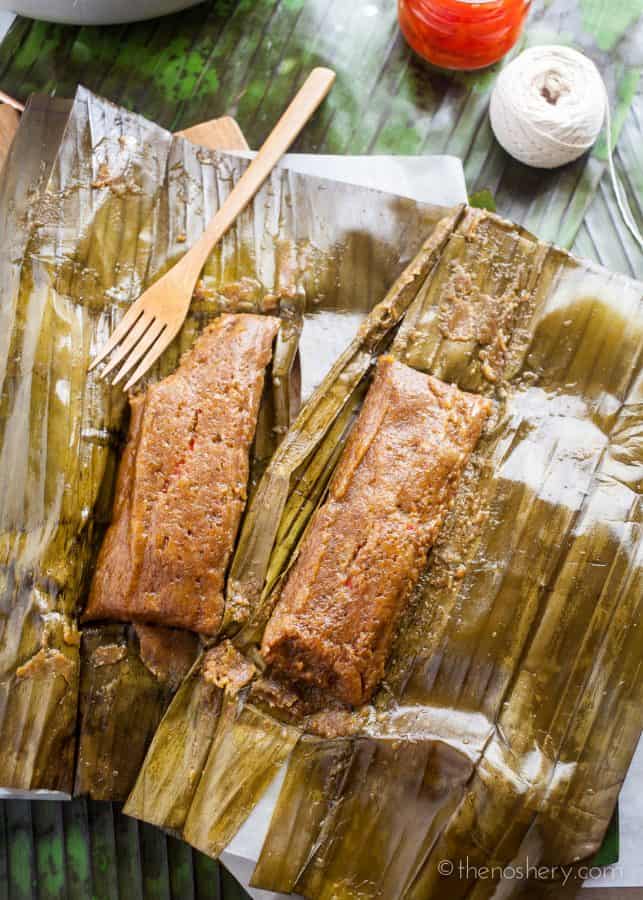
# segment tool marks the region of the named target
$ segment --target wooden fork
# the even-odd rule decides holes
[[[295,139],[330,90],[336,74],[327,68],[315,68],[311,73],[259,151],[196,243],[173,267],[142,294],[130,308],[91,364],[90,371],[110,354],[115,353],[100,375],[104,378],[120,364],[113,383],[119,382],[134,369],[125,386],[126,391],[145,374],[178,333],[186,317],[197,280],[212,249],[255,195],[273,168]]]

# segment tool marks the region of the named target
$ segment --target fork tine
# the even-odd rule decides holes
[[[112,357],[108,364],[101,373],[100,377],[104,378],[127,357],[139,340],[145,333],[155,319],[144,311]]]
[[[88,371],[92,371],[106,356],[110,354],[136,323],[144,311],[137,301],[127,312],[114,330],[105,344],[94,359],[90,365]]]
[[[126,359],[112,382],[113,385],[118,384],[127,374],[130,370],[136,366],[145,355],[150,348],[154,346],[156,341],[166,328],[166,324],[159,320],[155,319],[151,326],[147,331],[144,336],[134,348]]]
[[[124,390],[128,390],[140,379],[167,347],[180,330],[182,322],[172,327],[168,327],[163,333],[159,340],[155,343],[147,353],[135,371],[124,386]]]

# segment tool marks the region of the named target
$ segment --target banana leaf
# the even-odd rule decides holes
[[[79,711],[79,734],[74,794],[88,794],[96,801],[126,796],[131,788],[162,714],[197,656],[199,640],[191,633],[149,626],[140,627],[116,624],[82,629]]]
[[[179,688],[151,743],[148,756],[150,763],[141,774],[127,803],[150,810],[151,823],[179,833],[185,823],[198,782],[197,773],[201,772],[207,759],[218,724],[225,691],[201,677],[200,660]],[[177,747],[182,751],[176,755]]]
[[[152,741],[145,765],[127,802],[126,811],[140,818],[150,816],[155,824],[179,833],[194,846],[213,856],[218,856],[234,835],[271,782],[299,738],[300,730],[277,721],[246,701],[245,682],[252,677],[253,665],[248,666],[242,684],[215,682],[208,673],[208,653],[200,659],[175,696]],[[232,649],[233,658],[246,666],[242,655]]]
[[[0,220],[1,249],[0,378],[4,387],[0,399],[0,494],[3,498],[0,532],[0,582],[3,599],[0,650],[0,719],[4,738],[0,752],[3,787],[69,792],[75,721],[74,693],[77,689],[79,661],[79,635],[66,610],[63,597],[53,580],[34,571],[33,559],[44,552],[48,533],[42,515],[44,499],[42,476],[30,485],[26,480],[24,447],[31,442],[34,475],[42,469],[40,421],[31,425],[12,416],[12,399],[20,396],[21,364],[35,370],[38,350],[38,312],[35,308],[35,327],[30,328],[20,310],[24,300],[21,271],[26,268],[29,284],[34,282],[29,260],[31,223],[41,214],[41,198],[69,112],[69,102],[58,100],[44,103],[34,99],[29,103],[23,117],[25,124],[14,140],[1,179],[0,202],[5,213]],[[28,353],[26,362],[15,353],[22,346]],[[24,670],[30,658],[43,664]],[[21,392],[28,397],[30,386],[26,381]],[[38,656],[45,642],[50,653]],[[49,613],[46,619],[39,610]]]
[[[501,879],[458,876],[460,862],[502,870],[527,856],[532,864],[567,865],[592,856],[600,844],[643,725],[641,689],[635,674],[640,661],[641,551],[640,493],[643,476],[643,432],[640,425],[643,336],[642,285],[597,269],[515,233],[511,250],[506,243],[512,229],[488,216],[468,215],[453,235],[452,249],[472,279],[466,290],[501,298],[503,316],[514,290],[521,298],[500,374],[482,381],[479,341],[445,340],[440,305],[455,303],[449,276],[449,244],[443,255],[447,268],[433,270],[435,284],[419,295],[405,318],[392,350],[403,360],[466,388],[492,392],[503,406],[495,429],[480,445],[438,545],[390,663],[386,689],[378,699],[377,752],[392,755],[383,780],[375,760],[365,773],[344,763],[341,796],[312,823],[296,859],[277,854],[310,777],[311,761],[299,762],[286,795],[279,803],[253,880],[257,885],[301,892],[310,897],[362,896],[437,897],[491,897]],[[411,747],[418,742],[455,750],[459,763],[448,775],[435,764],[409,798],[400,822],[387,808],[408,781],[410,767],[396,744],[402,735]],[[456,876],[446,880],[438,867],[440,860],[452,860]],[[427,804],[425,791],[443,789],[438,804]],[[507,896],[521,886],[515,881],[502,884]],[[467,760],[474,768],[463,784]],[[377,839],[377,853],[365,852]],[[368,797],[379,797],[373,812]]]
[[[643,482],[642,393],[643,285],[576,259],[493,215],[465,209],[442,222],[310,398],[271,460],[249,508],[239,549],[255,547],[238,560],[253,562],[229,588],[254,604],[256,616],[233,638],[251,659],[275,596],[328,479],[367,386],[374,360],[384,349],[411,366],[494,399],[497,413],[466,469],[457,496],[399,632],[382,686],[371,706],[328,734],[318,716],[306,720],[266,705],[255,685],[238,703],[261,717],[260,746],[280,724],[299,733],[254,876],[254,886],[332,900],[347,897],[491,897],[501,879],[459,875],[459,862],[504,868],[528,857],[531,864],[569,865],[592,855],[600,844],[643,725],[643,691],[637,673],[641,656],[640,609],[643,598],[640,490]],[[214,856],[251,811],[243,787],[253,778],[247,773],[236,783],[236,762],[218,752],[216,780],[229,786],[223,806],[191,807],[181,834]],[[149,752],[138,785],[160,764],[169,773],[184,747],[166,745],[161,753]],[[167,825],[136,786],[125,811]],[[212,732],[211,723],[195,720],[188,741]],[[262,747],[254,778],[270,764],[272,750]],[[437,864],[452,860],[455,877],[445,878]],[[228,743],[243,740],[235,722]],[[254,787],[255,806],[268,785]],[[169,733],[170,711],[158,731]],[[507,896],[521,884],[502,884]],[[244,796],[231,798],[235,782]],[[210,759],[206,785],[215,773]]]
[[[3,303],[0,312],[0,570],[2,574],[2,658],[0,704],[5,739],[0,755],[0,787],[16,790],[73,790],[81,651],[84,698],[99,695],[105,705],[98,718],[85,706],[80,722],[81,767],[76,786],[94,796],[122,798],[130,788],[125,772],[134,773],[134,757],[147,746],[153,725],[167,703],[167,690],[151,690],[150,672],[126,629],[117,640],[127,653],[108,670],[96,663],[98,650],[113,643],[113,631],[92,631],[81,645],[77,626],[98,546],[109,521],[117,460],[127,425],[127,405],[122,393],[87,372],[88,363],[132,300],[192,244],[248,163],[200,148],[79,88],[74,103],[42,98],[31,105],[22,123],[0,184],[4,215],[2,254]],[[278,168],[208,260],[182,332],[148,377],[155,380],[173,369],[200,329],[221,311],[268,311],[281,317],[282,325],[263,401],[253,454],[250,494],[299,407],[301,383],[307,391],[319,381],[329,358],[323,354],[298,361],[297,348],[302,327],[314,345],[351,308],[351,323],[364,316],[444,214],[443,210],[356,187],[309,178]],[[122,758],[124,745],[138,748],[126,766]],[[120,680],[132,702],[127,707],[116,686]],[[111,721],[109,729],[96,728],[103,715]],[[136,715],[144,697],[149,717]],[[100,687],[108,674],[110,690]]]
[[[429,272],[462,211],[458,211],[434,230],[412,263],[402,273],[384,299],[370,313],[358,333],[328,373],[301,412],[273,458],[249,506],[229,575],[226,613],[250,608],[255,610],[236,637],[236,645],[252,650],[253,643],[258,643],[269,613],[270,590],[263,596],[260,587],[271,580],[267,566],[271,551],[283,559],[282,546],[292,547],[299,534],[298,529],[288,545],[285,540],[275,544],[278,521],[286,516],[285,503],[290,486],[300,504],[310,512],[313,507],[309,492],[290,480],[293,472],[305,473],[311,446],[318,451],[310,466],[324,486],[327,480],[329,464],[336,461],[338,444],[345,437],[360,396],[356,389],[372,367],[377,352],[389,346],[395,328]],[[182,687],[162,721],[125,809],[128,814],[170,828],[177,828],[170,796],[184,797],[195,778],[199,785],[204,766],[196,774],[178,763],[193,745],[211,745],[222,727],[210,717],[194,718],[191,730],[182,733],[176,741],[174,724],[182,707],[192,706],[189,691],[196,696],[206,690],[198,664],[189,687]],[[207,761],[208,770],[224,783],[236,784],[239,776],[237,755],[227,756],[224,744],[246,746],[248,739],[241,718],[252,716],[252,756],[255,767],[261,771],[272,768],[274,747],[284,725],[259,712],[242,697],[242,711],[225,726],[226,740],[217,741],[218,753]],[[186,816],[192,831],[181,831],[186,839],[198,833],[199,848],[216,855],[222,850],[270,784],[263,778],[255,786],[247,776],[241,788],[254,788],[242,804],[233,798],[226,803],[233,806],[235,830],[225,820],[218,829],[218,814],[210,801],[199,824],[191,804]],[[169,776],[162,792],[149,790],[146,785],[156,782],[159,769]],[[340,427],[328,430],[335,419]],[[311,489],[315,488],[315,479],[309,479]]]

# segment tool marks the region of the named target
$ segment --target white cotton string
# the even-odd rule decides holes
[[[539,46],[525,50],[500,73],[492,93],[490,105],[491,126],[498,141],[511,156],[528,165],[540,168],[554,168],[575,160],[595,144],[604,122],[606,126],[608,166],[619,210],[626,225],[639,245],[643,250],[643,240],[615,170],[612,151],[612,132],[609,102],[605,84],[597,68],[590,59],[572,48],[561,46]]]

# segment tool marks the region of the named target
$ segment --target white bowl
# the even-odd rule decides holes
[[[0,0],[0,9],[9,10],[28,17],[53,22],[82,25],[103,25],[130,22],[161,16],[196,5],[203,0]]]

